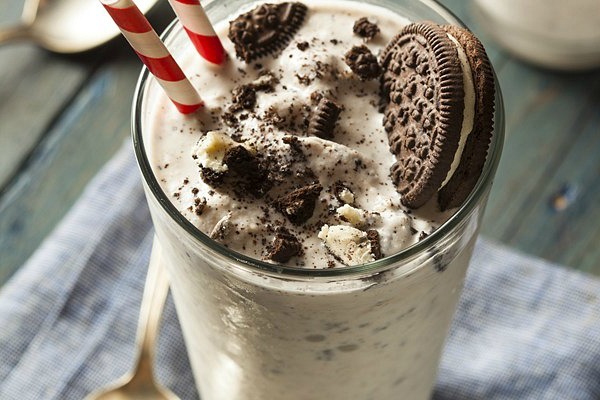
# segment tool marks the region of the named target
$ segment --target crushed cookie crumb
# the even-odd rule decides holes
[[[309,48],[309,43],[306,41],[301,42],[297,43],[297,48],[302,51],[304,51]]]
[[[379,27],[374,23],[370,22],[368,18],[363,17],[354,22],[353,31],[355,34],[368,40],[373,39],[380,31]]]

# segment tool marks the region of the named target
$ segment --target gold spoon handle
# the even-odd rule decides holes
[[[0,28],[0,45],[6,43],[13,41],[20,40],[31,39],[32,35],[31,36],[30,26],[22,24],[18,25]]]
[[[178,400],[176,395],[156,382],[154,378],[153,369],[155,354],[155,345],[158,334],[162,312],[165,304],[169,289],[169,281],[162,262],[162,250],[155,236],[154,240],[141,304],[136,337],[136,365],[135,370],[128,373],[107,387],[93,392],[87,396],[86,400],[147,399],[155,399]]]
[[[165,304],[169,289],[169,281],[165,270],[162,264],[161,248],[156,237],[154,239],[141,306],[136,341],[136,345],[140,350],[139,363],[137,369],[147,371],[151,373],[155,354],[155,345],[159,330],[161,316]]]

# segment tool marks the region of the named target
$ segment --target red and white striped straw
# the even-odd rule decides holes
[[[199,95],[149,23],[145,16],[131,0],[100,0],[103,5],[141,60],[153,75],[180,112],[186,114],[192,113],[203,105]]]
[[[225,59],[225,51],[222,44],[204,10],[199,0],[168,0],[184,28],[193,44],[201,56],[208,61],[217,64],[222,64]]]

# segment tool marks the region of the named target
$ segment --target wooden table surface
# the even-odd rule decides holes
[[[118,38],[107,45],[85,54],[65,56],[50,53],[27,43],[12,44],[0,47],[0,286],[18,269],[53,229],[76,200],[89,180],[114,153],[129,134],[131,97],[141,64],[123,39]],[[600,276],[600,70],[581,73],[556,73],[524,64],[498,48],[472,16],[469,1],[445,0],[445,4],[459,16],[484,42],[498,75],[505,102],[507,137],[503,156],[488,206],[482,231],[484,235],[526,252]],[[0,5],[0,24],[10,24],[18,20],[24,0],[1,0]],[[149,15],[151,21],[160,31],[173,15],[163,0]]]

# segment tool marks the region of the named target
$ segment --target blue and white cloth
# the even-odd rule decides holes
[[[94,389],[108,384],[132,368],[136,324],[152,237],[152,227],[140,184],[140,177],[129,145],[125,145],[94,179],[68,215],[31,258],[0,291],[0,400],[78,400]],[[433,400],[510,400],[519,399],[600,400],[600,280],[520,254],[481,239],[477,245],[462,298],[446,347]],[[173,305],[169,298],[164,315],[158,349],[157,373],[161,382],[170,387],[183,399],[198,399]]]

